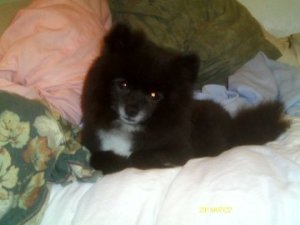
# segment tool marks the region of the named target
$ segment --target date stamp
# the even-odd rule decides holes
[[[233,207],[229,206],[203,206],[199,208],[199,212],[202,214],[229,214],[233,212]]]

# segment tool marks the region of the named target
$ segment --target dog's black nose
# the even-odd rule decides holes
[[[124,110],[127,116],[130,117],[134,117],[138,115],[138,114],[141,110],[142,106],[144,103],[145,99],[143,98],[145,98],[144,93],[138,90],[132,90],[130,91],[129,91],[123,100],[124,106]]]
[[[125,108],[125,112],[128,117],[133,117],[137,115],[139,113],[140,109],[138,105],[139,104],[128,104],[130,105],[126,105]]]

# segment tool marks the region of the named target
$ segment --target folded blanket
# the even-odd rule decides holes
[[[264,101],[277,100],[282,101],[285,106],[285,110],[287,114],[295,116],[300,116],[300,68],[293,67],[279,62],[268,59],[261,51],[251,60],[229,77],[228,86],[228,90],[226,87],[218,85],[207,85],[203,87],[201,91],[195,91],[194,95],[195,99],[210,99],[219,103],[233,115],[235,114],[237,110],[243,107],[248,107],[256,105]]]
[[[251,106],[251,103],[247,101],[248,100],[240,96],[238,92],[229,90],[224,86],[222,85],[211,84],[203,86],[202,90],[195,90],[194,93],[194,98],[198,100],[211,100],[220,104],[233,116],[237,113],[239,109],[249,107]]]

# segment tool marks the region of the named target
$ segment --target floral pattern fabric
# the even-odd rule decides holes
[[[50,111],[48,107],[39,101],[28,100],[19,96],[3,92],[0,92],[0,225],[15,225],[27,223],[36,224],[39,222],[35,217],[46,201],[48,193],[47,182],[58,182],[63,183],[70,182],[76,179],[78,180],[93,179],[97,175],[93,170],[88,167],[88,160],[89,154],[87,150],[78,143],[80,129],[61,119],[59,115]]]

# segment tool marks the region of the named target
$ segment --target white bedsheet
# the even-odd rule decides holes
[[[264,146],[243,146],[232,149],[216,157],[209,157],[190,160],[185,166],[169,169],[159,169],[143,171],[135,169],[129,169],[101,178],[95,183],[78,184],[74,183],[64,187],[53,185],[51,190],[49,204],[43,220],[42,225],[69,225],[94,225],[98,224],[105,225],[132,225],[136,224],[147,225],[157,224],[162,225],[174,225],[178,224],[191,225],[197,224],[214,225],[218,224],[239,225],[288,225],[300,224],[300,118],[295,117],[291,128],[277,140]]]

